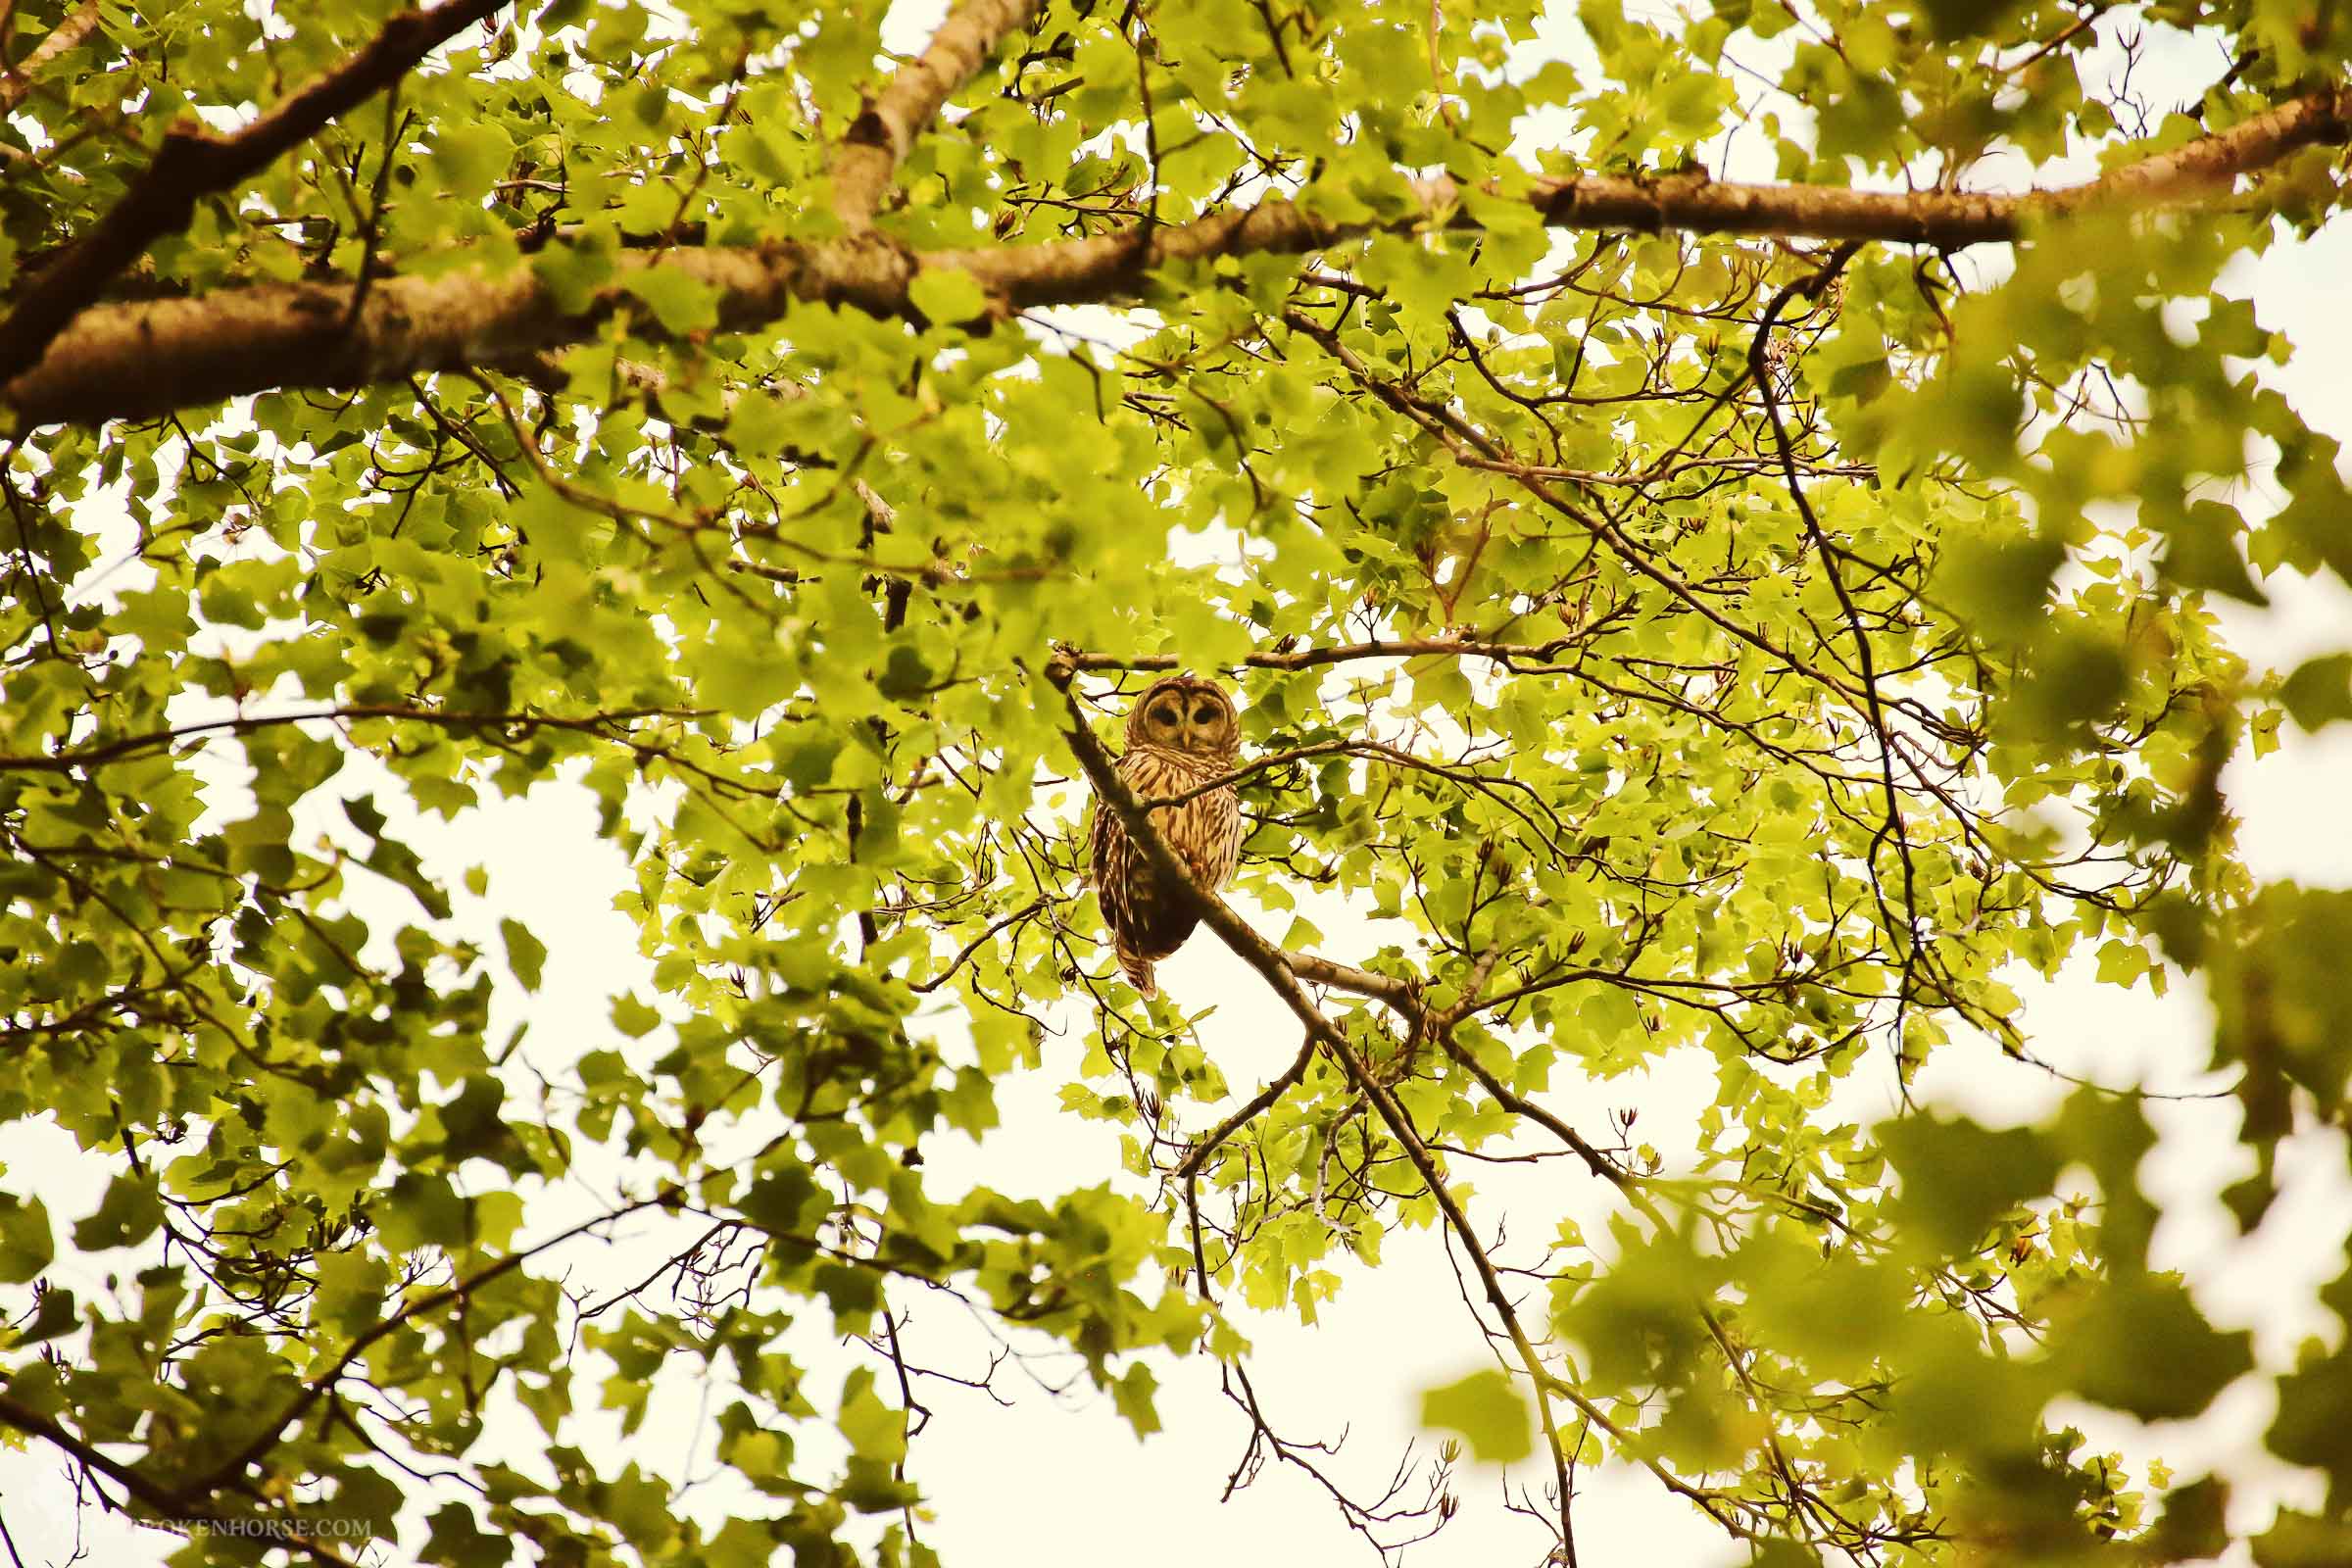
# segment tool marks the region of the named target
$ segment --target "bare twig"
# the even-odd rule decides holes
[[[87,1469],[114,1481],[158,1520],[187,1525],[199,1522],[222,1527],[254,1539],[282,1540],[316,1560],[341,1568],[352,1568],[352,1560],[315,1534],[299,1529],[272,1532],[268,1525],[299,1523],[293,1515],[236,1515],[189,1499],[182,1491],[167,1488],[74,1435],[59,1423],[0,1392],[0,1424],[26,1436],[40,1438]]]
[[[356,1337],[341,1354],[309,1380],[280,1414],[260,1429],[245,1446],[211,1471],[179,1488],[180,1495],[202,1495],[229,1484],[279,1442],[284,1432],[329,1393],[371,1345],[414,1321],[451,1306],[461,1306],[477,1291],[530,1259],[593,1230],[653,1207],[677,1205],[673,1189],[662,1195],[629,1202],[581,1222],[544,1240],[505,1255],[446,1287],[414,1298]]]

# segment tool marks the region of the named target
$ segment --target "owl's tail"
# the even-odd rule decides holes
[[[1153,959],[1121,945],[1118,955],[1123,968],[1131,983],[1143,997],[1150,998],[1156,996]]]

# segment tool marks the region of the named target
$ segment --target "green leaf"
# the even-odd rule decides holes
[[[513,143],[504,125],[492,120],[471,120],[444,125],[434,137],[432,158],[448,196],[459,201],[478,201],[507,172],[513,154]]]
[[[2052,541],[2030,537],[1983,539],[1964,536],[1948,542],[1936,568],[1932,590],[1951,604],[1962,621],[1995,644],[2018,644],[2039,625],[2053,575],[2064,557],[2063,547]]]
[[[125,1172],[113,1177],[97,1210],[74,1224],[72,1234],[74,1247],[84,1252],[138,1245],[162,1225],[164,1207],[152,1182],[137,1174]]]
[[[587,313],[598,294],[616,273],[617,241],[609,228],[591,224],[578,237],[547,246],[531,256],[529,265],[535,277],[549,290],[558,309],[569,316]]]
[[[538,991],[541,982],[547,950],[544,944],[518,921],[501,917],[500,928],[510,969],[526,991]]]
[[[2352,717],[2352,652],[2317,657],[2298,665],[2282,682],[2279,698],[2297,725],[2310,733],[2328,723]]]
[[[1938,40],[1994,36],[2012,14],[2021,8],[2024,0],[1924,0],[1924,8]]]
[[[661,1026],[663,1018],[655,1008],[634,996],[625,994],[612,999],[612,1017],[615,1028],[631,1039],[642,1038]]]
[[[2168,545],[2162,564],[2165,573],[2182,586],[2219,592],[2246,604],[2261,606],[2270,603],[2252,579],[2234,542],[2244,523],[2233,510],[2209,500],[2190,503],[2178,522],[2165,528]]]
[[[1148,1366],[1139,1362],[1128,1369],[1126,1373],[1110,1385],[1115,1406],[1140,1439],[1163,1430],[1154,1403],[1157,1381]]]
[[[2352,1487],[2352,1432],[2347,1429],[2345,1413],[2352,1410],[2352,1356],[2339,1352],[2319,1358],[2278,1381],[2278,1411],[2267,1438],[2269,1448],[2286,1461],[2323,1470],[2337,1491]]]
[[[2048,1192],[2058,1173],[2060,1160],[2044,1135],[2030,1128],[1993,1132],[1970,1120],[1922,1113],[1882,1124],[1875,1135],[1900,1179],[1900,1190],[1890,1208],[1899,1225],[1936,1254],[1951,1257],[1975,1252],[1992,1222],[2025,1200]]]
[[[2068,1370],[2074,1387],[2082,1396],[2148,1420],[2184,1419],[2204,1409],[2223,1387],[2253,1366],[2249,1334],[2237,1331],[2225,1333],[2211,1328],[2178,1282],[2142,1276],[2111,1284],[2092,1298],[2072,1325],[2051,1347],[2052,1359]]]
[[[908,286],[909,296],[916,309],[932,321],[940,323],[956,323],[976,319],[987,312],[987,297],[978,280],[961,269],[944,267],[921,269]]]
[[[51,1287],[40,1292],[36,1300],[36,1308],[30,1320],[20,1325],[14,1335],[14,1346],[27,1346],[41,1344],[73,1332],[80,1323],[74,1293],[62,1287]]]
[[[1481,1461],[1508,1464],[1527,1458],[1534,1451],[1534,1425],[1528,1402],[1506,1374],[1492,1368],[1477,1371],[1453,1384],[1423,1390],[1421,1423],[1426,1428],[1457,1433],[1465,1440],[1473,1456]]]
[[[849,1374],[842,1396],[840,1420],[842,1433],[856,1454],[882,1464],[895,1464],[905,1456],[905,1413],[886,1405],[874,1392],[874,1374],[870,1368],[857,1368]]]
[[[495,1568],[510,1561],[514,1553],[514,1542],[504,1533],[494,1535],[481,1530],[471,1511],[463,1503],[449,1502],[431,1514],[425,1550],[429,1561],[452,1564],[457,1568]]]
[[[22,1198],[0,1192],[0,1283],[23,1284],[35,1278],[48,1267],[54,1255],[54,1242],[45,1205],[38,1198]]]
[[[664,331],[682,337],[716,326],[718,294],[710,284],[679,268],[656,266],[627,273],[622,283],[626,291],[649,306]]]

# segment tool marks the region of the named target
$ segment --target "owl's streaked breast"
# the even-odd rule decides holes
[[[1157,872],[1118,819],[1099,804],[1093,829],[1093,868],[1104,917],[1128,976],[1145,995],[1153,994],[1153,962],[1174,954],[1199,923],[1192,890]],[[1183,795],[1232,771],[1236,759],[1230,698],[1214,693],[1228,717],[1199,750],[1185,750],[1153,739],[1145,718],[1156,714],[1151,694],[1130,715],[1128,748],[1116,766],[1122,781],[1140,801]],[[1200,888],[1213,891],[1230,878],[1236,866],[1242,833],[1238,796],[1228,783],[1177,805],[1152,808],[1152,822]],[[1178,680],[1161,685],[1200,685]]]

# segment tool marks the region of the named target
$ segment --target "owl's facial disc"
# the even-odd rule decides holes
[[[1142,710],[1142,734],[1154,744],[1182,751],[1212,752],[1223,749],[1232,724],[1232,710],[1224,694],[1205,682],[1177,679],[1152,694]]]

